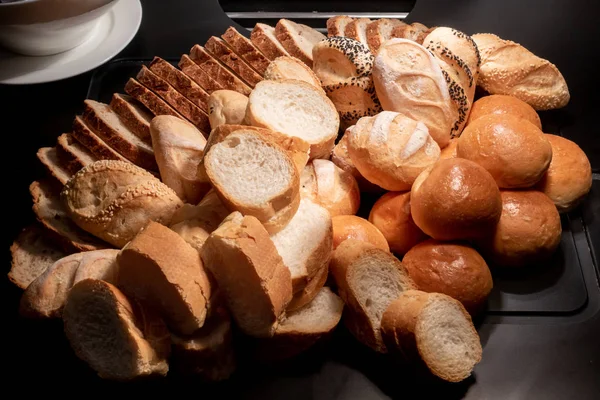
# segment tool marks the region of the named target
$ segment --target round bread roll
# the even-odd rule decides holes
[[[348,239],[353,239],[369,243],[378,248],[389,251],[390,249],[385,237],[383,235],[375,226],[365,219],[352,215],[340,215],[332,218],[333,230],[333,248],[335,249],[344,241]]]
[[[548,168],[552,157],[552,148],[542,131],[529,122],[513,115],[502,115],[490,114],[479,118],[468,125],[458,140],[457,156],[476,162],[490,172],[500,188],[524,188],[533,186],[540,180]]]
[[[592,172],[590,163],[586,155],[580,147],[575,143],[562,137],[548,134],[544,135],[552,147],[552,159],[549,167],[546,173],[542,179],[536,186],[537,189],[545,193],[555,204],[559,212],[567,212],[575,208],[587,194],[590,190],[592,185]]]
[[[330,212],[331,216],[356,214],[360,205],[360,191],[356,180],[351,173],[345,171],[335,165],[332,161],[320,159],[314,159],[306,165],[301,175],[300,183],[301,197],[309,199],[325,208]]]
[[[347,131],[348,139],[347,145],[350,158],[362,175],[371,182],[387,190],[394,191],[409,190],[417,177],[420,173],[439,159],[440,150],[438,145],[429,134],[428,128],[422,123],[395,112],[385,111],[374,117],[362,117],[354,128]]]
[[[414,183],[411,195],[411,213],[416,225],[428,235],[439,240],[451,240],[474,239],[494,229],[500,217],[502,207],[499,190],[493,178],[483,167],[469,160],[456,158],[441,160],[432,167],[421,174]]]
[[[232,90],[216,90],[210,94],[207,104],[208,108],[209,120],[211,129],[214,129],[219,126],[225,124],[243,124],[243,123],[248,102],[248,97],[242,94]]]
[[[441,148],[440,159],[456,158],[457,156],[457,152],[458,138],[454,137],[456,138],[451,139],[448,145],[442,149]]]
[[[360,192],[379,193],[385,192],[383,191],[385,190],[368,181],[357,169],[349,156],[347,144],[348,140],[348,135],[344,134],[335,146],[331,156],[331,161],[341,169],[350,173],[356,180],[359,186]],[[346,131],[354,129],[354,125],[346,129]]]
[[[474,102],[469,116],[467,124],[469,124],[474,121],[483,116],[491,114],[502,115],[509,114],[526,120],[535,125],[538,129],[542,130],[541,122],[538,114],[530,105],[519,99],[513,96],[503,95],[490,95],[481,98]]]
[[[404,254],[421,241],[427,239],[427,235],[415,224],[411,215],[410,206],[410,192],[388,192],[378,199],[372,208],[369,216],[369,220],[375,227],[379,229],[388,242],[391,251],[398,254]]]
[[[485,261],[477,251],[464,244],[448,242],[440,242],[432,239],[418,244],[405,254],[402,262],[419,290],[426,292],[443,293],[461,302],[471,314],[475,314],[483,308],[485,301],[492,289],[493,285],[491,273]]]
[[[518,267],[525,266],[542,261],[550,257],[560,244],[562,230],[559,213],[551,199],[543,193],[536,191],[501,191],[502,211],[501,217],[493,235],[486,237],[480,242],[484,251],[493,262],[501,266],[512,267]]]

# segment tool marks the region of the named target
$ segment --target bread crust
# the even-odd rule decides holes
[[[241,57],[261,75],[264,75],[270,62],[253,44],[250,40],[241,34],[233,27],[229,27],[223,35],[221,35],[222,39]]]
[[[214,79],[205,71],[196,64],[188,55],[184,54],[179,61],[178,65],[182,72],[188,76],[201,87],[209,94],[216,90],[221,90],[225,89],[222,84],[218,82]]]
[[[480,117],[491,114],[500,114],[498,115],[508,114],[525,119],[535,125],[538,129],[542,129],[541,121],[539,116],[535,110],[530,105],[519,99],[513,96],[503,95],[489,95],[481,98],[474,102],[468,120],[467,124],[469,124]]]
[[[359,186],[361,192],[374,193],[380,193],[385,191],[385,190],[370,182],[360,173],[352,161],[349,155],[347,146],[348,138],[347,131],[354,128],[354,126],[350,126],[346,131],[335,146],[331,156],[331,161],[340,168],[345,171],[350,173],[356,180]]]
[[[252,89],[248,84],[235,75],[213,57],[201,46],[196,45],[190,50],[189,58],[193,61],[216,81],[225,89],[235,90],[245,95],[249,95]]]
[[[395,19],[382,18],[372,22],[367,25],[366,31],[367,39],[367,43],[372,53],[376,54],[379,49],[384,42],[392,38],[392,32],[395,27],[400,26],[406,25],[405,23],[399,20]],[[383,31],[384,25],[388,25],[390,29],[387,33]]]
[[[166,102],[151,90],[147,88],[135,79],[130,78],[127,83],[124,90],[128,94],[144,105],[154,116],[161,115],[171,115],[184,119],[186,118],[173,108]]]
[[[317,88],[321,89],[321,81],[313,71],[313,70],[299,59],[295,57],[281,56],[283,57],[278,57],[271,62],[265,72],[264,78],[270,80],[279,80],[292,79],[301,80],[314,86]]]
[[[354,20],[354,19],[348,16],[341,15],[337,15],[328,19],[326,23],[328,33],[328,37],[339,36],[345,36],[345,29],[348,24]]]
[[[57,140],[57,144],[56,148],[58,157],[63,161],[65,160],[65,155],[68,161],[66,166],[70,173],[73,174],[90,163],[98,160],[89,150],[82,145],[69,133],[66,133],[59,136]]]
[[[295,311],[310,303],[319,292],[322,287],[324,286],[327,281],[329,270],[329,262],[332,253],[330,247],[327,259],[327,263],[323,263],[321,268],[317,271],[313,277],[309,279],[303,289],[295,293],[294,294],[292,299],[286,309],[286,313]],[[319,254],[316,251],[315,254]]]
[[[54,147],[45,147],[38,149],[37,154],[36,153],[38,159],[46,168],[51,177],[53,177],[59,183],[63,185],[69,180],[72,175],[67,166],[69,164],[59,159],[56,148]]]
[[[136,104],[136,102],[131,96],[114,93],[110,103],[111,109],[117,113],[124,124],[137,136],[141,139],[146,141],[150,144],[149,139],[150,135],[149,126],[152,116],[151,112],[145,108],[142,104]]]
[[[117,160],[127,162],[131,162],[118,153],[109,146],[89,128],[80,116],[76,116],[73,122],[73,136],[96,156],[100,160]]]
[[[275,30],[275,34],[277,39],[287,51],[290,55],[299,59],[305,63],[308,67],[312,68],[313,60],[313,55],[311,50],[309,54],[297,41],[304,40],[310,40],[313,45],[317,43],[303,33],[307,32],[297,32],[301,30],[309,31],[311,35],[315,35],[320,41],[326,37],[307,25],[300,24],[284,19],[280,19],[276,25]]]
[[[357,18],[347,24],[345,28],[344,35],[349,38],[356,40],[360,42],[366,46],[368,46],[367,31],[367,27],[372,21],[367,18]]]
[[[389,252],[390,250],[388,243],[386,239],[378,228],[368,221],[360,217],[353,215],[339,215],[332,218],[334,239],[333,244],[335,250],[343,241],[351,239],[369,243],[375,247]]]
[[[208,112],[211,129],[212,130],[223,124],[243,124],[248,101],[248,97],[238,92],[229,90],[220,90],[212,93],[208,100]]]
[[[257,23],[251,33],[251,41],[269,60],[273,60],[278,57],[283,56],[290,56],[286,49],[281,45],[275,37],[275,29],[265,24]]]
[[[249,65],[248,65],[244,59],[239,56],[225,44],[223,40],[213,35],[204,45],[206,51],[208,51],[213,57],[221,62],[228,67],[239,77],[252,88],[263,79],[261,75]]]

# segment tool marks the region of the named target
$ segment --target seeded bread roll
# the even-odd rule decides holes
[[[371,182],[385,189],[394,191],[409,190],[417,177],[420,173],[439,159],[440,151],[439,146],[429,134],[427,127],[422,123],[398,113],[388,111],[384,111],[374,117],[362,117],[353,130],[348,131],[348,149],[351,160],[363,176]]]
[[[264,78],[270,80],[280,80],[293,79],[303,81],[321,89],[321,82],[315,73],[307,65],[297,58],[293,57],[284,56],[278,57],[269,64],[269,66],[265,72]]]
[[[536,111],[530,105],[519,99],[513,96],[503,95],[489,95],[481,98],[474,102],[467,123],[468,124],[483,116],[491,114],[503,115],[508,114],[524,119],[535,125],[538,129],[542,129],[540,118]]]
[[[386,251],[390,250],[386,239],[378,228],[368,221],[360,217],[352,215],[340,215],[332,218],[333,226],[333,246],[335,250],[343,241],[350,239],[358,240],[364,242],[369,243],[375,247]]]
[[[208,113],[211,129],[214,129],[221,125],[228,124],[243,124],[243,123],[248,102],[248,97],[242,94],[232,90],[216,90],[208,97]]]

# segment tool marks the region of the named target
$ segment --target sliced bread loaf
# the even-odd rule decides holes
[[[328,19],[326,25],[327,27],[328,37],[337,36],[345,36],[345,30],[348,24],[355,20],[349,16],[339,15]]]
[[[114,93],[110,105],[111,109],[118,115],[125,126],[141,139],[150,143],[149,125],[153,116],[151,112],[140,103],[130,96],[122,94]]]
[[[286,19],[280,19],[277,24],[275,30],[276,39],[280,42],[290,55],[295,57],[301,60],[312,68],[312,60],[313,62],[312,50],[313,46],[320,41],[326,38],[325,35],[306,25],[296,23]]]
[[[406,25],[405,23],[397,19],[382,18],[368,24],[366,30],[367,42],[370,49],[373,54],[376,54],[380,46],[386,41],[392,38],[392,32],[395,27]]]
[[[247,96],[252,90],[250,86],[236,75],[224,65],[219,62],[212,56],[201,46],[195,45],[190,52],[190,58],[225,89],[235,90]]]
[[[178,64],[179,68],[188,76],[201,87],[209,94],[216,90],[221,90],[225,88],[205,71],[196,64],[188,55],[184,54],[181,58]]]
[[[67,164],[67,169],[73,174],[92,162],[97,161],[97,157],[75,139],[72,134],[66,133],[58,137],[56,147],[59,158],[64,159],[64,156],[68,156],[70,160]]]
[[[182,115],[151,90],[147,88],[135,79],[130,78],[125,87],[125,92],[144,105],[154,116],[161,115],[170,115],[185,119]]]
[[[269,60],[254,46],[250,40],[241,34],[233,27],[229,27],[225,33],[220,37],[241,57],[261,75],[263,76],[269,64]]]
[[[217,37],[213,36],[205,43],[205,50],[209,52],[213,57],[231,69],[238,76],[250,86],[253,88],[256,84],[262,80],[262,76],[227,46],[223,40]]]
[[[257,23],[251,33],[251,41],[269,60],[273,60],[278,57],[283,56],[291,56],[278,40],[275,34],[275,28],[263,23]]]
[[[68,168],[67,163],[66,163],[59,159],[56,148],[54,147],[42,147],[37,152],[37,156],[40,161],[45,167],[51,176],[57,180],[60,183],[64,185],[70,178],[72,175]]]
[[[118,160],[127,162],[131,162],[114,150],[108,144],[92,131],[81,117],[82,116],[76,116],[73,122],[73,131],[72,133],[76,140],[82,144],[99,160]]]
[[[300,60],[294,57],[281,56],[271,62],[264,75],[265,79],[272,80],[280,80],[293,79],[306,82],[320,89],[321,89],[321,81],[315,74],[312,69]]]
[[[345,26],[344,36],[358,41],[367,46],[368,46],[367,31],[367,27],[372,21],[367,18],[357,18],[352,21]]]

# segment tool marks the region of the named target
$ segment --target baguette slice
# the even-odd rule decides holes
[[[271,62],[265,73],[265,79],[272,80],[280,80],[293,79],[303,81],[321,89],[321,81],[315,74],[312,69],[300,60],[294,57],[289,57],[283,56],[277,58]]]
[[[261,75],[264,75],[270,61],[254,46],[250,40],[241,34],[233,27],[229,27],[225,33],[221,36],[224,41],[241,57]]]
[[[207,114],[201,109],[190,101],[164,80],[144,66],[143,66],[136,77],[139,82],[147,88],[151,90],[160,97],[174,109],[202,131],[206,132],[210,130],[210,126]]]
[[[406,25],[404,22],[396,19],[381,18],[368,24],[366,30],[367,42],[370,49],[373,54],[376,54],[380,46],[386,41],[392,38],[392,32],[395,27]]]
[[[70,254],[58,246],[53,242],[45,230],[43,230],[38,224],[33,224],[23,229],[12,244],[10,248],[11,256],[11,268],[8,274],[9,280],[18,287],[25,290],[31,283],[56,261]]]
[[[84,101],[84,109],[82,118],[95,134],[102,138],[107,144],[135,164],[143,168],[151,170],[157,170],[156,162],[152,148],[149,144],[143,141],[131,131],[123,124],[118,116],[108,105],[88,99]]]
[[[228,67],[234,72],[243,80],[249,84],[252,88],[263,79],[262,76],[249,65],[226,45],[224,41],[218,37],[212,36],[205,44],[205,50],[209,52],[213,57]]]
[[[236,210],[255,217],[264,224],[266,229],[272,234],[278,232],[292,219],[298,208],[300,200],[299,191],[299,176],[296,168],[288,154],[280,147],[265,139],[255,132],[243,130],[235,132],[229,135],[222,141],[214,145],[207,150],[203,159],[206,176],[227,208],[231,210]]]
[[[149,124],[153,116],[149,110],[130,96],[122,94],[114,93],[110,105],[111,109],[117,114],[125,126],[141,139],[144,140],[150,144]]]
[[[98,160],[118,160],[127,162],[131,162],[114,150],[92,131],[83,120],[80,116],[76,116],[73,122],[73,133],[72,133],[76,140],[83,144]]]
[[[38,150],[37,156],[40,161],[46,168],[50,175],[54,178],[60,183],[64,185],[70,178],[72,174],[69,170],[67,164],[61,161],[58,156],[57,151],[55,147],[43,147]]]
[[[115,249],[107,249],[94,251],[78,253],[62,258],[49,267],[35,280],[29,285],[21,298],[20,307],[21,315],[32,318],[51,318],[60,317],[69,291],[74,284],[84,279],[96,279],[115,284],[117,270],[116,257],[119,251]]]
[[[229,309],[241,330],[248,335],[259,337],[271,337],[277,328],[279,318],[292,297],[292,288],[290,272],[285,266],[267,232],[258,220],[251,216],[243,216],[238,212],[234,212],[209,236],[202,249],[202,257],[206,265],[211,271],[223,293]]]
[[[358,18],[353,21],[347,24],[345,29],[344,36],[348,37],[355,40],[359,41],[367,46],[369,45],[367,35],[367,27],[372,21],[367,18]]]
[[[163,59],[155,56],[149,67],[150,71],[151,71],[171,85],[191,102],[205,112],[207,112],[208,106],[208,100],[209,94],[188,76]]]
[[[67,337],[76,355],[96,371],[101,378],[124,381],[146,376],[159,375],[166,375],[168,369],[167,358],[170,352],[169,334],[162,320],[137,304],[130,302],[115,286],[101,280],[87,279],[76,284],[70,291],[63,312],[64,329]]]
[[[245,82],[233,73],[225,66],[212,57],[204,48],[196,44],[190,51],[190,58],[225,89],[235,90],[247,96],[253,89]]]
[[[339,294],[347,306],[347,314],[344,318],[347,326],[351,333],[362,343],[381,353],[386,353],[387,349],[382,339],[380,327],[383,314],[390,304],[405,291],[416,288],[400,261],[391,254],[368,243],[352,239],[347,239],[340,244],[334,252],[330,268],[337,286]]]
[[[296,23],[286,19],[280,19],[277,24],[275,30],[276,37],[290,55],[299,59],[312,68],[312,49],[315,44],[326,38],[326,36],[306,25]]]
[[[263,23],[257,23],[251,33],[251,41],[269,60],[273,60],[278,57],[285,56],[291,56],[278,40],[275,33],[275,28]]]
[[[295,293],[294,294],[292,299],[286,308],[286,312],[293,312],[311,302],[318,293],[326,284],[329,274],[329,267],[323,268],[319,271],[311,278],[308,281],[303,289]]]
[[[329,37],[336,36],[345,36],[345,30],[348,24],[355,20],[349,16],[339,15],[328,19],[326,24]]]
[[[184,54],[181,58],[178,64],[179,68],[188,76],[201,87],[209,94],[217,90],[221,90],[226,89],[205,71],[196,64],[188,55]]]
[[[163,115],[170,115],[184,119],[186,118],[177,111],[151,90],[147,88],[135,79],[131,78],[127,81],[124,91],[145,106],[154,116]]]
[[[57,151],[60,159],[61,155],[67,155],[71,159],[66,168],[73,174],[80,170],[82,168],[98,159],[84,146],[77,141],[70,132],[59,136],[57,140]]]
[[[470,316],[460,302],[446,295],[437,293],[427,293],[415,290],[410,290],[401,294],[399,298],[390,304],[383,315],[381,326],[382,335],[389,348],[398,350],[409,358],[420,357],[433,374],[449,382],[459,382],[467,378],[471,373],[475,365],[481,360],[482,350],[480,339],[474,327]]]
[[[53,232],[58,241],[64,245],[69,249],[81,251],[89,251],[109,248],[110,245],[91,235],[78,227],[69,217],[60,199],[60,188],[47,181],[35,181],[30,185],[29,189],[33,199],[33,210],[39,222],[51,232]]]

